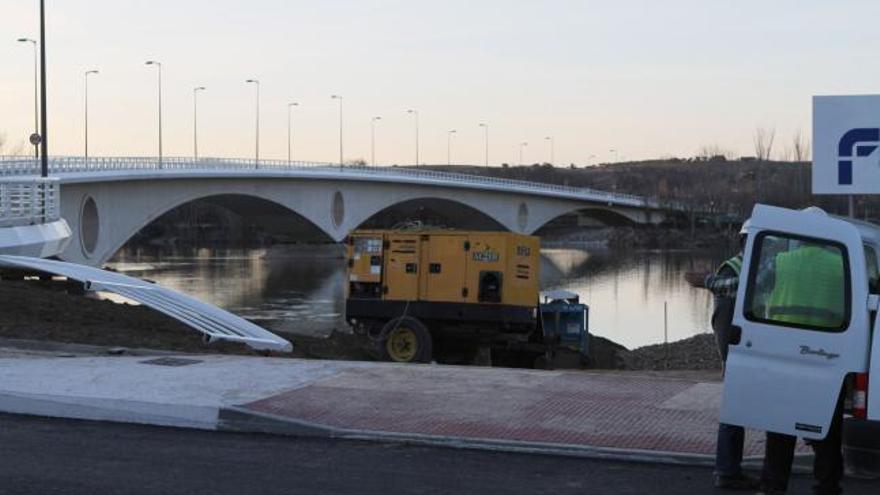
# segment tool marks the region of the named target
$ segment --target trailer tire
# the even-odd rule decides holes
[[[415,318],[407,316],[401,316],[388,321],[382,329],[379,344],[379,354],[382,360],[387,361],[407,363],[430,363],[432,358],[432,338],[429,330],[422,322]]]

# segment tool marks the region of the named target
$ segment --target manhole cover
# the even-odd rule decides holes
[[[175,367],[184,366],[201,363],[201,360],[182,358],[163,357],[144,361],[141,361],[141,364],[146,364],[162,366],[168,366]]]

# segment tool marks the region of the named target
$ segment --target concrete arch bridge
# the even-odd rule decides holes
[[[337,165],[279,161],[254,161],[212,158],[101,158],[53,157],[50,161],[51,177],[57,178],[60,190],[60,215],[72,228],[72,240],[60,256],[64,260],[98,267],[112,257],[133,235],[165,213],[195,200],[206,200],[233,208],[246,208],[250,198],[263,206],[261,218],[272,221],[275,212],[291,212],[303,220],[306,229],[334,241],[340,241],[351,231],[370,222],[377,214],[391,212],[403,218],[413,211],[426,208],[448,218],[451,226],[473,228],[497,228],[531,234],[550,221],[564,215],[576,213],[608,221],[636,224],[655,224],[663,221],[671,211],[652,200],[631,195],[529,182],[398,167],[341,167]],[[33,159],[3,158],[0,162],[0,175],[33,175],[37,173]]]

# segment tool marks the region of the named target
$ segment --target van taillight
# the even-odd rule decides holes
[[[867,419],[867,404],[868,382],[868,373],[860,373],[855,376],[855,385],[853,393],[852,404],[853,416],[860,419]]]

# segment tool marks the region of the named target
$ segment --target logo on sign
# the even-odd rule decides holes
[[[880,142],[880,128],[856,128],[848,131],[841,137],[838,147],[838,185],[852,185],[853,181],[853,156],[860,157],[866,157],[872,154],[878,147],[878,142]]]

